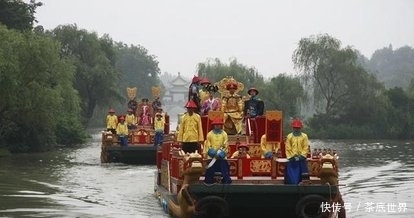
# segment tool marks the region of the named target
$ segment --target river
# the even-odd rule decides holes
[[[64,148],[53,152],[33,154],[20,154],[0,159],[0,217],[84,217],[167,218],[153,195],[155,166],[138,166],[119,164],[100,164],[100,135],[96,132],[90,141],[78,149],[70,149]],[[414,142],[398,141],[342,141],[329,141],[311,140],[312,148],[327,147],[338,150],[340,158],[340,176],[341,190],[346,203],[347,217],[356,218],[377,217],[387,217],[410,218],[414,217]]]

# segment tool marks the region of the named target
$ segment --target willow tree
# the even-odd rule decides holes
[[[366,80],[362,78],[366,75],[365,70],[357,64],[357,52],[350,47],[342,48],[340,41],[328,35],[319,35],[308,38],[304,38],[300,40],[298,48],[294,51],[293,59],[294,65],[304,79],[310,86],[313,91],[315,105],[318,113],[325,114],[329,116],[336,116],[344,112],[343,109],[356,96],[356,92],[365,85]]]
[[[244,65],[240,63],[235,59],[230,60],[229,64],[223,63],[220,59],[217,58],[208,60],[204,63],[198,63],[198,76],[205,76],[209,78],[213,83],[218,81],[225,77],[230,76],[241,82],[245,84],[245,89],[251,86],[255,86],[259,89],[263,86],[264,82],[263,76],[253,67],[249,67]]]
[[[23,33],[8,29],[0,24],[0,71],[0,97],[1,101],[0,108],[0,144],[4,144],[10,151],[34,151],[45,150],[58,143],[80,143],[84,138],[79,119],[79,99],[72,85],[74,69],[69,61],[59,56],[60,48],[59,43],[47,37],[27,31]]]
[[[112,39],[105,35],[99,38],[97,34],[83,29],[78,29],[77,25],[65,25],[57,27],[48,34],[60,42],[62,47],[61,52],[61,56],[71,60],[75,67],[75,75],[74,86],[78,91],[81,100],[82,116],[84,125],[87,125],[93,114],[95,109],[99,105],[107,105],[117,100],[120,101],[121,99],[119,92],[119,72],[115,70],[116,56]]]

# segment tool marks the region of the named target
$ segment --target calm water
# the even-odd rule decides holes
[[[119,164],[101,164],[99,159],[100,151],[100,135],[96,134],[91,141],[83,147],[75,150],[62,149],[57,152],[25,155],[17,155],[7,158],[0,158],[0,217],[112,217],[143,218],[148,217],[167,218],[153,195],[155,166],[134,166]],[[410,218],[414,217],[414,142],[392,141],[323,141],[311,140],[312,147],[330,147],[338,150],[340,157],[340,164],[341,190],[347,205],[348,217],[387,217]],[[366,205],[372,204],[371,208]]]

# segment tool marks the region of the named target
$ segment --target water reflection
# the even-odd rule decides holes
[[[408,142],[394,141],[384,141],[376,142],[368,141],[364,142],[358,141],[317,141],[313,144],[324,146],[328,146],[338,150],[340,155],[340,183],[344,185],[341,189],[348,208],[348,217],[414,217],[414,179],[414,172],[413,168],[414,164],[412,143]]]
[[[0,159],[0,217],[133,217],[143,218],[148,217],[167,218],[153,196],[154,176],[155,166],[133,166],[121,164],[100,164],[99,155],[100,149],[99,145],[100,135],[96,133],[89,143],[81,148],[73,150],[65,149],[45,154],[26,154]],[[311,140],[312,148],[326,148],[336,149],[340,156],[340,177],[341,189],[345,201],[348,205],[348,217],[394,217],[409,218],[414,217],[414,161],[413,142],[390,141],[327,141]],[[388,212],[387,204],[396,204],[395,212]],[[400,203],[406,203],[407,212],[399,212]],[[366,203],[373,203],[374,211],[367,212]],[[385,211],[381,212],[382,207]]]

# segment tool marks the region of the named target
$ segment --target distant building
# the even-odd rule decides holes
[[[187,101],[188,97],[188,88],[190,83],[179,74],[175,77],[174,77],[168,81],[167,76],[161,79],[166,90],[164,95],[162,101],[165,106],[165,110],[170,116],[171,121],[176,124],[178,116],[177,115],[185,112],[184,106]],[[170,127],[175,128],[175,125]]]
[[[163,100],[165,103],[169,102],[174,104],[175,103],[185,103],[188,97],[188,88],[190,83],[187,81],[178,73],[178,76],[173,79],[172,81],[168,82],[168,84],[163,84],[167,87]]]

